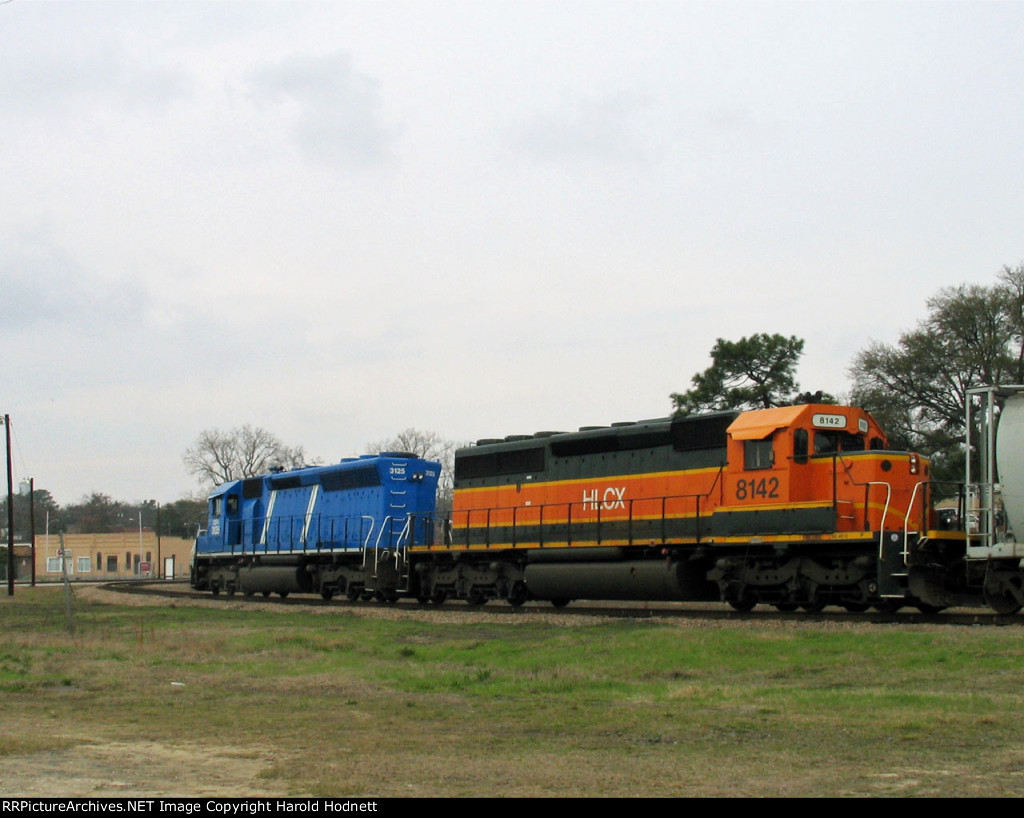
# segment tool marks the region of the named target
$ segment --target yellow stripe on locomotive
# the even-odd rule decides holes
[[[450,549],[632,546],[743,542],[745,537],[826,535],[911,527],[918,532],[928,527],[927,500],[920,486],[927,478],[928,463],[915,455],[885,451],[886,438],[870,414],[853,407],[810,404],[772,409],[664,419],[563,433],[485,442],[457,452]]]

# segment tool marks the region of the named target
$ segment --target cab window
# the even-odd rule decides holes
[[[758,470],[771,468],[774,462],[773,451],[773,441],[771,437],[762,440],[744,440],[744,470]]]
[[[795,429],[793,440],[794,444],[793,458],[795,462],[803,464],[808,462],[809,446],[809,436],[806,429]]]
[[[829,432],[815,431],[814,436],[814,454],[831,454],[841,452],[864,451],[865,446],[864,436],[851,434],[843,431],[835,432]]]

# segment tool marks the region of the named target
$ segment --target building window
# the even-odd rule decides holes
[[[95,570],[98,572],[102,570],[103,563],[102,560],[102,554],[97,551],[96,556]]]
[[[77,561],[77,573],[87,573],[91,572],[91,559],[87,556],[79,557]]]
[[[107,572],[113,573],[117,573],[117,559],[116,555],[108,555],[107,560]]]
[[[71,551],[66,551],[64,554],[64,565],[62,565],[62,561],[60,556],[50,557],[46,558],[46,573],[61,573],[65,568],[68,574],[74,574],[74,564]]]

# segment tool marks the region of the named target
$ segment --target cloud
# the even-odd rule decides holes
[[[381,120],[380,82],[355,70],[350,55],[341,52],[324,56],[296,55],[271,66],[260,68],[249,73],[248,84],[252,99],[262,106],[273,108],[290,122],[292,135],[306,159],[325,164],[368,165],[379,164],[390,156],[391,136]]]
[[[5,248],[5,258],[0,273],[4,296],[0,301],[0,326],[7,332],[68,321],[79,315],[88,314],[91,320],[102,323],[118,321],[137,313],[149,301],[143,291],[131,282],[105,280],[89,273],[50,240],[41,236],[14,236],[0,234],[0,242]]]
[[[568,101],[559,110],[536,114],[513,133],[512,140],[514,147],[524,155],[541,162],[572,160],[595,160],[620,163],[641,162],[651,158],[650,146],[646,144],[640,129],[640,115],[651,106],[650,100],[643,95],[618,93],[601,98],[578,98]]]
[[[71,110],[89,114],[89,107],[106,104],[126,110],[157,107],[188,96],[192,89],[192,81],[179,64],[154,61],[151,54],[133,54],[118,38],[101,35],[95,38],[48,38],[11,43],[0,66],[0,100],[7,112],[47,117],[65,118]]]

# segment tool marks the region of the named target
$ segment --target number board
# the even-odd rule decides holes
[[[812,426],[816,428],[827,428],[834,429],[847,427],[847,419],[845,415],[840,414],[816,413],[812,415]]]

